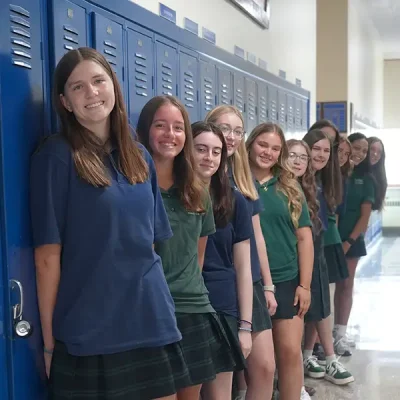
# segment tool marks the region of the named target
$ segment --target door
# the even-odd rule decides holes
[[[199,118],[198,83],[199,76],[198,69],[198,57],[196,53],[182,47],[179,52],[179,96],[187,111],[188,111],[191,123],[197,122]]]
[[[245,127],[247,134],[250,134],[253,129],[257,126],[257,95],[256,82],[249,78],[245,79],[246,103],[246,127]]]
[[[177,96],[177,89],[178,57],[176,44],[161,38],[156,41],[156,95],[166,95]]]
[[[222,67],[217,66],[217,70],[218,82],[217,105],[232,105],[233,101],[232,75],[230,71]]]
[[[154,96],[154,89],[153,85],[154,79],[154,60],[153,43],[151,33],[143,30],[139,31],[138,30],[128,29],[128,83],[129,105],[128,107],[131,124],[136,127],[139,115],[144,105]]]
[[[41,58],[42,24],[40,0],[13,0],[12,4],[5,2],[0,3],[0,109],[0,279],[0,369],[0,398],[6,400],[46,400],[46,381],[44,377],[43,355],[40,324],[38,314],[32,244],[30,232],[29,197],[29,173],[30,157],[38,143],[39,137],[45,133],[44,118],[43,66]],[[24,302],[23,317],[31,322],[34,327],[33,335],[27,338],[17,338],[13,330],[11,307],[20,301],[20,292],[16,285],[11,286],[11,279],[19,281],[23,288],[25,298]]]
[[[117,76],[119,82],[124,93],[124,65],[123,48],[122,27],[123,26],[97,13],[93,13],[93,36],[94,48],[104,56],[113,69]]]
[[[258,87],[257,91],[258,97],[258,124],[264,123],[269,121],[268,110],[268,91],[267,86],[266,84],[262,82],[258,82]]]
[[[214,63],[208,62],[204,60],[200,60],[200,119],[204,119],[208,112],[215,108],[216,102],[216,68]]]

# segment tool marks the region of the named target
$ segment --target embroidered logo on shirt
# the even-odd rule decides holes
[[[363,185],[364,184],[364,180],[362,179],[355,179],[355,184],[359,185]]]

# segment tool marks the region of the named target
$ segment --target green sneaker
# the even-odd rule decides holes
[[[337,385],[345,385],[354,382],[354,377],[352,375],[339,361],[335,360],[326,366],[326,370],[325,379]]]
[[[325,375],[325,368],[319,365],[317,358],[318,357],[312,356],[303,361],[304,365],[304,374],[312,378],[323,378]]]

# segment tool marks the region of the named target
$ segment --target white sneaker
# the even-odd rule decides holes
[[[352,356],[352,352],[349,345],[348,344],[344,337],[336,337],[334,341],[334,350],[337,355],[347,357]]]
[[[301,390],[301,393],[300,400],[311,400],[311,397],[310,396],[305,389],[304,385]]]

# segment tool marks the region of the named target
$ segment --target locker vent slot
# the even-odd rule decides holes
[[[270,104],[271,116],[271,122],[277,122],[277,116],[278,118],[277,109],[277,104],[276,100],[272,99],[271,100]]]
[[[287,129],[289,130],[293,130],[294,120],[294,112],[293,105],[289,104],[287,114]]]
[[[64,49],[68,51],[76,49],[79,47],[79,31],[74,27],[70,25],[66,24],[62,26],[64,31],[63,40],[63,45]]]
[[[267,100],[265,96],[260,96],[259,101],[259,111],[260,123],[265,122],[267,122]]]
[[[31,50],[31,29],[30,14],[28,10],[16,5],[10,4],[9,8],[10,10],[10,26],[11,38],[10,36],[11,46],[12,64],[16,66],[25,68],[32,69],[31,61],[32,57]]]
[[[148,75],[147,71],[148,63],[147,58],[143,53],[134,52],[134,56],[136,68],[135,70],[138,74],[135,74],[135,79],[136,95],[144,97],[148,97],[149,93],[148,82]]]
[[[285,125],[286,121],[285,108],[285,104],[283,103],[279,103],[279,124],[281,124],[282,128]]]
[[[238,109],[242,112],[244,111],[244,104],[243,100],[242,91],[241,89],[236,89],[236,105]]]
[[[247,107],[248,118],[252,121],[254,121],[256,118],[256,103],[255,96],[253,92],[249,92],[248,95],[248,109]]]
[[[299,130],[301,130],[301,113],[300,106],[296,106],[295,115],[295,125],[296,131]]]
[[[184,101],[185,106],[190,108],[194,108],[195,104],[193,103],[195,102],[194,95],[194,90],[193,92],[194,86],[185,84],[184,87],[184,97],[185,103]],[[193,73],[189,71],[185,71],[183,76],[189,77],[191,78],[184,78],[184,81],[193,84],[194,82],[192,78],[193,78]]]

